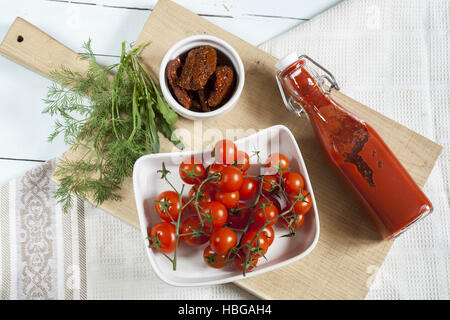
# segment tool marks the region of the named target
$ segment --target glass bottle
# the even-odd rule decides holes
[[[333,99],[330,91],[340,89],[332,74],[308,57],[304,55],[299,57],[295,54],[291,54],[278,62],[276,66],[278,70],[276,77],[286,107],[300,117],[302,110],[306,112],[322,151],[334,170],[351,192],[371,219],[378,232],[383,239],[389,239],[397,236],[406,230],[414,223],[432,212],[433,208],[431,203],[385,143],[372,127]]]

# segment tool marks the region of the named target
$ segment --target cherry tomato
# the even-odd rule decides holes
[[[254,258],[254,259],[249,258],[249,261],[246,266],[245,264],[245,260],[246,254],[241,251],[239,251],[235,256],[233,262],[233,264],[237,269],[242,270],[246,269],[246,271],[250,271],[254,269],[258,262],[258,258]]]
[[[263,198],[260,203],[256,206],[253,216],[255,223],[260,227],[264,226],[264,224],[270,220],[274,219],[274,220],[268,223],[267,226],[271,226],[275,224],[277,221],[276,217],[278,217],[279,213],[277,207],[271,202]]]
[[[220,180],[221,176],[219,175],[225,167],[225,165],[221,164],[214,163],[207,167],[206,171],[208,175],[209,176],[218,175],[217,178],[217,180],[211,180],[211,184],[216,185],[217,185]]]
[[[225,267],[228,264],[226,260],[226,256],[224,255],[220,255],[213,251],[211,247],[212,246],[206,246],[203,253],[204,261],[210,266],[217,269]]]
[[[250,160],[249,156],[245,151],[239,150],[237,152],[237,162],[236,164],[239,169],[243,172],[246,172],[250,167]]]
[[[191,246],[199,246],[205,243],[209,240],[212,229],[206,225],[206,224],[202,227],[198,216],[191,216],[186,219],[182,224],[180,230],[180,234],[189,234],[191,235],[183,235],[182,237],[185,243]],[[206,235],[200,233],[202,232],[206,233]],[[196,235],[191,233],[197,233]]]
[[[204,183],[206,184],[203,184],[201,189],[198,195],[197,204],[200,206],[205,203],[213,201],[213,197],[212,188],[208,183]],[[199,186],[198,184],[192,186],[188,194],[188,200],[190,200],[195,197]],[[195,199],[189,203],[189,207],[195,212],[196,211],[195,204]]]
[[[244,229],[247,224],[251,214],[251,209],[246,205],[242,203],[238,203],[236,207],[229,209],[227,223],[228,223],[230,227],[237,229]]]
[[[288,217],[284,216],[280,218],[281,222],[282,225],[288,228],[292,228],[299,229],[303,224],[305,219],[303,214],[295,214],[295,217],[291,217],[291,216]]]
[[[285,192],[289,195],[294,195],[296,196],[300,194],[300,192],[304,187],[305,182],[303,177],[299,174],[295,172],[287,172],[283,173],[283,179],[285,190]]]
[[[221,174],[221,178],[218,185],[219,185],[220,189],[225,192],[231,192],[238,191],[240,188],[242,184],[243,178],[242,172],[237,168],[232,166],[227,166],[222,170]]]
[[[159,249],[163,252],[167,254],[172,253],[175,248],[176,234],[176,230],[174,225],[168,222],[161,222],[156,224],[151,228],[150,235],[151,238],[149,243],[154,244],[156,240],[156,238],[159,243]]]
[[[203,219],[206,219],[205,224],[213,228],[217,228],[222,227],[225,223],[227,219],[228,215],[227,210],[223,204],[217,201],[213,201],[203,205],[200,211]]]
[[[312,204],[312,200],[310,195],[309,192],[304,189],[301,190],[303,198],[304,196],[303,200],[298,200],[297,202],[295,198],[291,196],[290,199],[291,204],[295,202],[294,206],[294,210],[295,214],[302,215],[306,214],[310,209]]]
[[[181,208],[185,203],[183,198],[180,206],[179,196],[176,192],[172,191],[164,191],[155,199],[154,206],[155,210],[159,215],[161,219],[168,222],[177,221],[179,213]]]
[[[266,161],[265,166],[268,170],[268,174],[274,174],[278,173],[279,168],[280,169],[284,171],[289,169],[290,165],[289,161],[286,156],[280,153],[274,153],[270,155]]]
[[[212,234],[210,238],[210,245],[213,251],[221,255],[226,255],[230,249],[234,247],[237,242],[237,238],[236,233],[232,230],[226,227],[222,227],[215,230]]]
[[[254,258],[258,258],[266,253],[269,246],[269,241],[267,237],[261,232],[257,237],[258,231],[256,230],[248,230],[243,236],[240,243],[242,247],[241,252],[246,253],[249,248],[251,248],[250,257]]]
[[[185,160],[180,164],[179,169],[179,174],[181,178],[185,183],[190,184],[197,184],[201,182],[206,176],[206,171],[203,165],[203,164],[197,162],[197,161],[194,156],[189,159]]]
[[[275,234],[273,228],[269,226],[266,226],[261,233],[262,234],[265,236],[266,236],[268,243],[269,247],[273,242],[275,237]],[[248,229],[248,231],[255,231],[253,230],[259,231],[260,227],[258,227],[255,223],[251,223]]]
[[[232,208],[236,206],[238,204],[240,196],[239,191],[230,192],[226,193],[221,190],[217,190],[216,194],[215,195],[215,199],[220,202],[227,208]]]
[[[224,139],[217,142],[214,149],[214,156],[216,160],[217,163],[222,164],[231,164],[237,160],[237,149],[236,145],[232,141],[225,139]]]
[[[274,194],[278,193],[279,189],[277,185],[278,183],[278,179],[276,175],[266,175],[264,176],[263,176],[261,181],[262,185],[262,192],[267,195]]]
[[[257,182],[255,178],[249,177],[243,177],[242,183],[240,188],[239,190],[240,200],[248,200],[252,198],[255,194],[257,190]]]

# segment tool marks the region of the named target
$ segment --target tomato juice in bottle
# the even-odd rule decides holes
[[[340,90],[332,74],[308,57],[291,54],[277,64],[278,72],[276,77],[285,103],[287,108],[298,115],[303,111],[307,114],[323,153],[330,163],[334,170],[351,192],[371,219],[378,232],[383,239],[389,239],[399,235],[415,222],[432,212],[432,204],[382,139],[370,125],[355,115],[331,97],[330,90]]]

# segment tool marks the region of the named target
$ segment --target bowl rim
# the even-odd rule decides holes
[[[243,90],[245,79],[245,72],[243,63],[237,51],[229,44],[225,41],[215,36],[204,34],[197,34],[182,39],[175,43],[168,49],[161,62],[159,72],[159,82],[162,93],[164,97],[171,107],[178,113],[189,118],[204,119],[215,117],[223,114],[232,109],[238,100]],[[208,41],[213,43],[222,49],[222,53],[228,56],[232,62],[235,60],[237,65],[232,64],[236,70],[238,80],[234,92],[226,103],[217,109],[209,112],[198,112],[189,110],[185,108],[175,99],[171,93],[166,80],[166,69],[167,65],[173,58],[173,54],[180,49],[196,41]],[[186,51],[190,49],[187,47]]]
[[[251,135],[242,138],[235,141],[236,142],[261,134],[269,130],[275,130],[287,132],[289,138],[294,142],[295,147],[295,151],[298,157],[300,167],[304,169],[304,175],[305,181],[309,187],[309,191],[311,195],[312,203],[316,225],[315,230],[315,235],[313,241],[305,251],[295,256],[263,269],[255,269],[254,271],[247,273],[245,277],[241,274],[220,279],[195,282],[177,282],[165,276],[161,271],[154,258],[155,254],[146,244],[147,254],[154,272],[155,272],[160,279],[171,285],[179,287],[190,287],[212,285],[222,284],[250,278],[251,277],[262,274],[266,272],[275,270],[281,267],[285,266],[301,259],[308,255],[316,246],[318,242],[320,234],[320,221],[313,188],[309,176],[302,154],[296,141],[291,131],[285,125],[275,125],[261,130]],[[160,158],[173,154],[171,153],[160,153],[158,154],[150,154],[140,157],[135,163],[133,169],[133,186],[136,204],[139,220],[141,232],[145,243],[148,244],[147,235],[147,227],[144,223],[144,219],[145,213],[143,212],[140,203],[144,200],[137,194],[137,180],[138,168],[143,161],[148,158]],[[177,153],[181,156],[186,155],[193,155],[203,153],[205,149],[194,151],[185,151]]]

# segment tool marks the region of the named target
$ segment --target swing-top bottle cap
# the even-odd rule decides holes
[[[298,55],[296,52],[292,52],[283,58],[278,61],[275,65],[278,71],[282,71],[292,64],[298,60]]]

